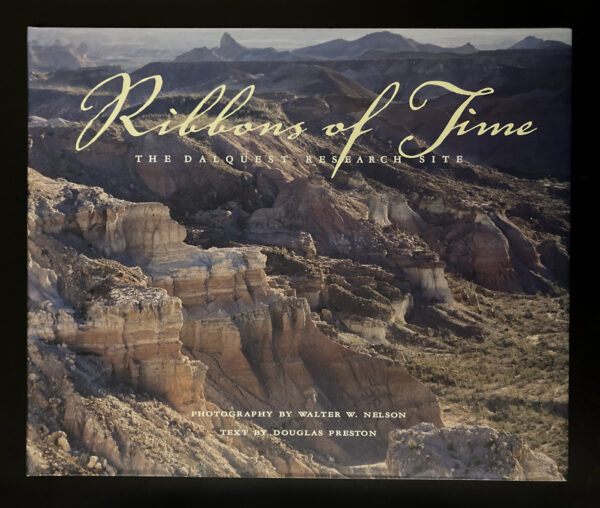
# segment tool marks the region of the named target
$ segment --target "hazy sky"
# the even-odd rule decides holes
[[[139,44],[149,49],[184,50],[202,46],[213,47],[218,45],[222,34],[226,31],[241,44],[250,47],[273,47],[280,50],[297,48],[338,38],[353,40],[372,32],[386,30],[401,34],[422,43],[430,43],[448,47],[458,46],[469,42],[482,49],[505,48],[529,35],[548,40],[556,40],[571,44],[571,30],[558,28],[478,29],[395,29],[338,28],[328,29],[234,28],[230,29],[210,28],[38,28],[34,27],[29,29],[29,38],[45,44],[58,40],[63,44],[69,42],[75,43],[86,42],[90,48],[95,44],[103,46]]]

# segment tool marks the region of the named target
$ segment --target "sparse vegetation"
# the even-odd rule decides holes
[[[438,333],[431,337],[429,345],[425,347],[417,341],[400,343],[403,355],[407,359],[409,372],[425,383],[438,395],[445,422],[450,425],[458,423],[486,424],[496,429],[521,435],[532,449],[544,452],[556,461],[562,473],[567,474],[568,382],[568,325],[569,299],[566,293],[556,296],[511,294],[486,290],[487,295],[479,294],[479,302],[484,309],[493,303],[497,310],[495,316],[484,315],[481,320],[485,331],[484,342],[477,343],[467,337]],[[450,276],[451,287],[470,284],[459,278]]]

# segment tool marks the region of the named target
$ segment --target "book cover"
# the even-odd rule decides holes
[[[568,477],[569,292],[571,133],[571,31],[567,29],[203,29],[30,27],[28,31],[27,376],[27,475],[176,477],[460,479],[563,481]]]

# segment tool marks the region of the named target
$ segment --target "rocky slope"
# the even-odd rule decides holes
[[[390,444],[386,460],[389,471],[395,476],[411,478],[460,478],[500,480],[559,481],[564,479],[557,469],[555,463],[542,454],[531,451],[520,439],[497,432],[487,426],[478,426],[474,427],[462,426],[439,430],[428,424],[420,424],[408,430],[390,432]]]
[[[143,390],[159,395],[185,414],[207,408],[207,404],[253,410],[292,410],[298,407],[326,411],[370,411],[373,397],[388,410],[407,411],[408,417],[399,425],[408,426],[423,420],[442,425],[435,397],[396,363],[354,352],[326,336],[314,323],[307,300],[288,297],[270,287],[264,272],[266,257],[256,248],[202,250],[183,243],[184,229],[169,218],[168,209],[157,203],[130,203],[113,199],[98,189],[51,180],[30,169],[29,266],[31,311],[29,321],[29,337],[67,344],[73,351],[100,356],[113,370],[117,378]],[[384,451],[387,432],[399,424],[381,421],[361,423],[362,428],[377,430],[380,437],[368,445],[339,439],[304,440],[304,445],[343,461],[377,457]],[[304,426],[310,430],[332,427],[317,421]],[[205,376],[209,397],[205,399]],[[276,427],[276,419],[265,422]],[[360,425],[349,421],[349,429]]]
[[[564,284],[568,249],[568,184],[521,181],[481,166],[453,162],[440,166],[379,163],[344,169],[330,181],[331,163],[306,163],[306,153],[331,153],[334,147],[309,134],[302,144],[280,139],[266,139],[258,144],[251,139],[225,135],[207,141],[149,136],[121,141],[121,129],[114,127],[92,152],[75,152],[73,146],[78,127],[70,124],[53,127],[31,126],[31,162],[49,177],[63,176],[88,185],[98,185],[124,200],[163,201],[187,227],[197,227],[222,239],[292,247],[312,241],[317,252],[330,256],[345,256],[400,272],[426,300],[448,301],[448,293],[444,286],[442,261],[466,277],[492,289],[548,292],[555,281]],[[151,151],[171,154],[172,162],[132,163],[135,155]],[[377,138],[371,144],[358,146],[365,156],[384,151]],[[288,163],[268,162],[270,152],[289,156]],[[541,198],[535,201],[542,211],[532,210],[526,199],[532,192]],[[216,163],[181,162],[186,154],[196,161],[202,156]],[[280,118],[286,119],[283,109],[265,101]],[[398,129],[384,118],[381,128]],[[229,155],[235,162],[228,164],[223,159]],[[519,221],[537,221],[532,227]],[[253,157],[261,157],[261,163],[255,163]]]
[[[408,428],[423,420],[441,427],[440,410],[434,396],[390,357],[390,325],[406,329],[406,314],[414,307],[410,281],[402,291],[394,283],[394,273],[361,263],[349,264],[324,257],[301,244],[301,256],[274,248],[263,254],[255,247],[204,250],[184,243],[185,229],[170,218],[168,208],[158,203],[133,203],[113,198],[100,189],[49,179],[29,169],[29,287],[30,423],[29,462],[32,475],[56,470],[51,464],[58,462],[64,473],[233,475],[265,476],[332,475],[324,464],[338,463],[336,474],[355,475],[379,474],[346,465],[379,461],[388,449],[387,434],[396,427]],[[329,437],[270,439],[274,455],[262,461],[253,460],[256,442],[240,444],[240,456],[223,458],[223,444],[209,439],[203,442],[216,462],[199,470],[170,432],[158,441],[168,448],[169,461],[159,463],[147,440],[134,456],[128,450],[141,434],[132,435],[130,402],[117,395],[121,391],[146,394],[156,410],[181,423],[185,440],[196,440],[220,429],[263,428],[283,431],[298,428],[315,431],[339,428],[338,421],[269,418],[248,422],[226,417],[193,417],[191,411],[228,409],[338,411],[373,411],[372,402],[391,411],[407,411],[408,417],[399,423],[386,420],[344,422],[345,429],[376,430],[377,438],[369,442]],[[467,329],[478,325],[464,314],[455,323],[463,333],[474,334]],[[121,411],[130,419],[113,418],[109,427],[97,421],[98,414],[116,414]],[[289,457],[288,446],[308,451],[318,462],[305,455]],[[442,307],[433,307],[441,322],[452,323]],[[90,407],[90,389],[101,400]],[[165,401],[180,412],[170,414]],[[390,475],[400,474],[390,465]]]
[[[126,384],[116,383],[112,373],[98,357],[73,353],[69,346],[53,344],[31,337],[28,342],[28,388],[29,408],[27,428],[27,470],[29,475],[88,475],[113,476],[118,475],[232,477],[340,477],[339,473],[333,468],[316,463],[309,455],[300,453],[273,436],[252,437],[257,427],[248,422],[230,422],[226,428],[249,431],[248,437],[241,438],[216,434],[211,420],[195,421],[176,411],[162,400]]]

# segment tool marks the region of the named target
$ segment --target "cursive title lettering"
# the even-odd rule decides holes
[[[81,110],[87,111],[93,108],[88,102],[90,98],[103,87],[114,80],[121,79],[121,91],[109,102],[85,125],[76,142],[76,149],[80,151],[90,146],[103,134],[118,117],[127,132],[133,136],[138,137],[156,130],[159,136],[178,130],[180,137],[206,130],[209,136],[230,132],[237,136],[256,131],[262,136],[270,132],[276,136],[288,133],[288,139],[294,139],[307,129],[302,128],[304,121],[285,128],[279,123],[266,122],[258,125],[248,122],[227,127],[223,122],[237,113],[248,103],[254,92],[255,86],[251,85],[243,89],[230,100],[226,104],[216,117],[201,127],[196,126],[194,122],[204,116],[222,100],[226,89],[226,85],[220,85],[203,98],[190,114],[181,122],[172,125],[173,119],[166,120],[146,130],[141,131],[133,125],[132,119],[136,117],[150,106],[161,90],[163,81],[160,75],[150,76],[132,84],[130,75],[126,73],[119,73],[103,81],[94,87],[83,99],[81,105]],[[148,81],[154,81],[153,91],[143,104],[131,114],[118,116],[122,109],[130,92],[139,85]],[[103,114],[112,107],[110,113],[98,130],[89,141],[84,142],[86,133],[90,131]],[[169,112],[173,115],[179,114],[171,107]]]
[[[99,110],[84,127],[76,142],[76,149],[80,151],[92,145],[118,118],[130,136],[140,137],[155,130],[160,136],[177,130],[179,136],[206,131],[208,136],[230,133],[236,136],[242,136],[250,132],[257,132],[260,137],[269,133],[275,136],[286,134],[288,139],[297,139],[305,130],[303,121],[284,128],[282,123],[267,122],[256,125],[249,121],[228,126],[228,121],[248,104],[256,89],[253,84],[248,86],[229,99],[215,117],[208,117],[208,113],[224,100],[226,85],[220,85],[207,94],[182,121],[170,118],[146,130],[139,130],[132,121],[148,108],[160,93],[163,83],[161,75],[150,76],[133,83],[128,73],[120,73],[106,79],[94,87],[82,100],[81,109],[86,112],[94,108],[87,102],[109,83],[120,80],[121,88],[117,95]],[[414,136],[406,136],[398,146],[398,153],[407,159],[420,158],[438,148],[454,130],[458,137],[473,132],[478,136],[486,134],[493,136],[500,134],[523,136],[531,134],[537,130],[529,120],[516,128],[514,123],[488,125],[484,122],[471,126],[468,120],[459,122],[466,109],[473,116],[476,112],[470,105],[475,98],[495,93],[493,89],[488,87],[475,91],[469,91],[445,81],[427,81],[415,88],[409,99],[409,107],[415,111],[424,108],[428,102],[425,98],[420,104],[416,103],[416,94],[426,87],[439,87],[465,98],[452,114],[435,141],[416,154],[409,154],[404,151],[405,144],[413,140]],[[373,130],[366,127],[367,123],[379,115],[392,104],[400,89],[400,82],[393,82],[380,93],[357,122],[348,126],[340,122],[328,125],[322,129],[326,136],[332,137],[344,132],[350,133],[338,158],[331,177],[333,178],[344,161],[348,160],[348,153],[359,137]],[[132,114],[120,114],[131,91],[147,81],[154,85],[149,96]],[[173,107],[169,111],[173,117],[180,115]],[[99,122],[103,122],[94,133],[93,128]],[[106,112],[110,113],[105,119],[101,118]],[[87,132],[92,136],[86,141]],[[203,126],[196,123],[205,120]]]

